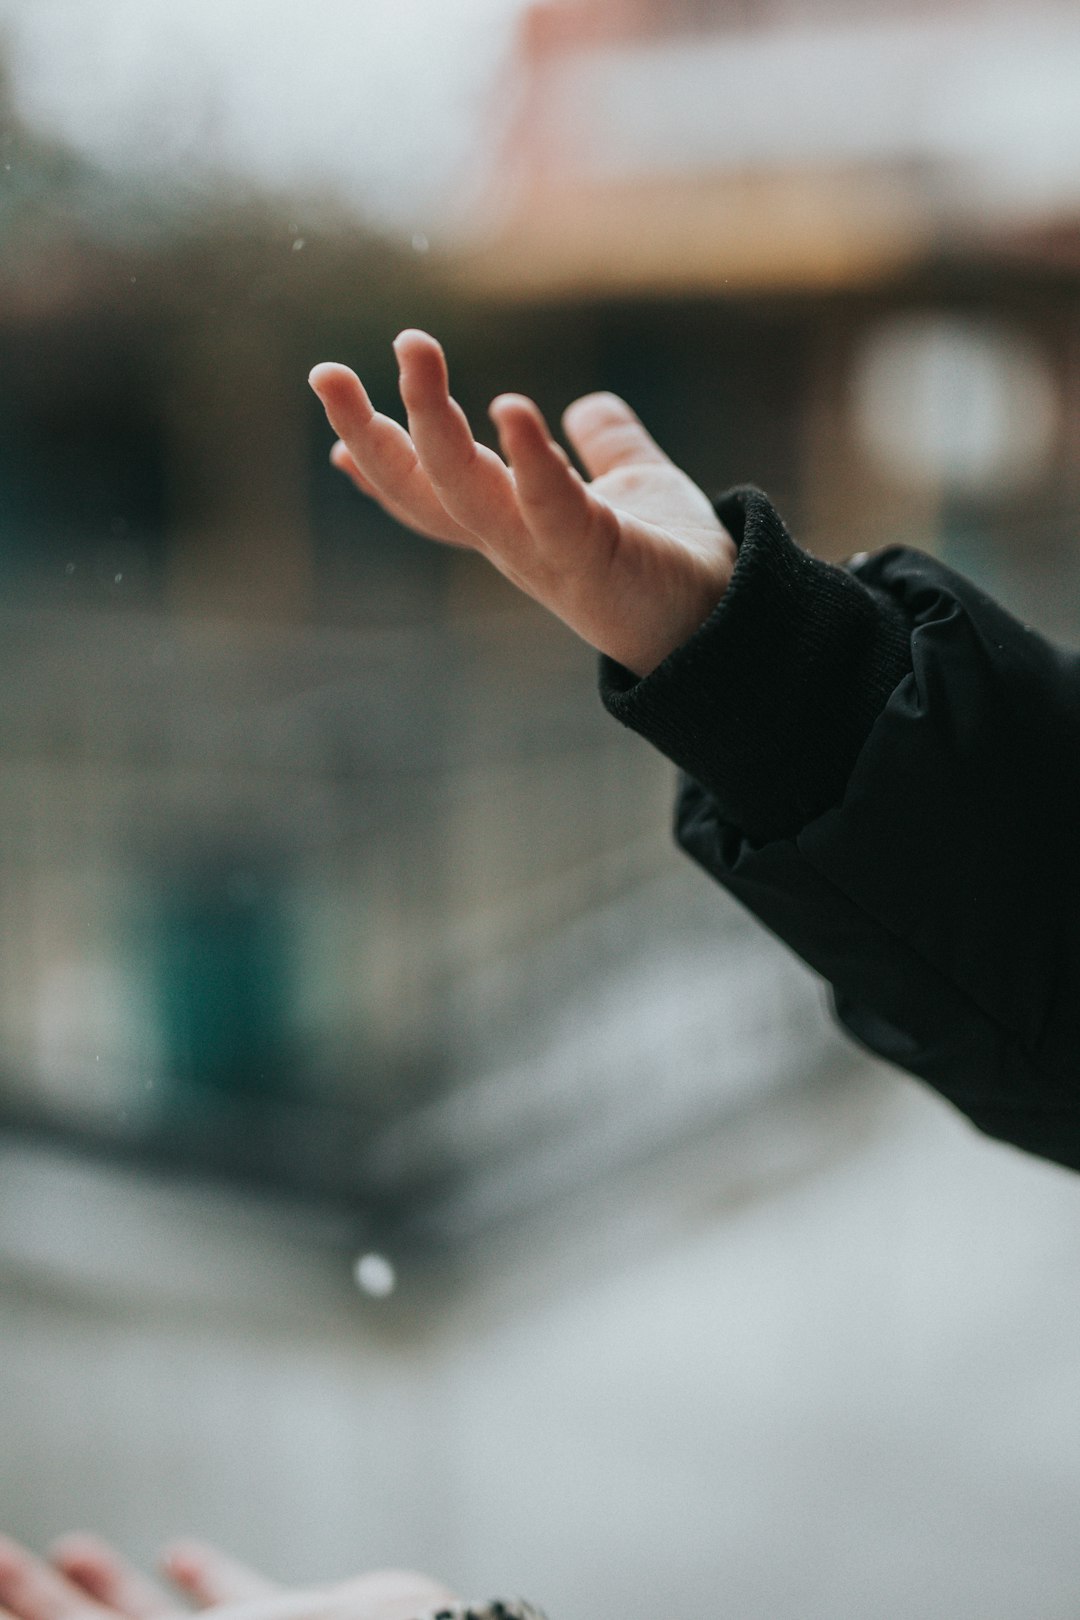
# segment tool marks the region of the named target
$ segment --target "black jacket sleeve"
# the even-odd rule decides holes
[[[689,853],[831,984],[837,1017],[867,1047],[931,1083],[986,1132],[1080,1169],[1080,658],[1030,631],[969,582],[927,556],[897,547],[837,569],[798,550],[764,495],[739,489],[717,508],[740,547],[735,573],[724,599],[696,634],[644,680],[603,659],[600,691],[610,712],[654,743],[684,771],[677,809],[677,835]]]

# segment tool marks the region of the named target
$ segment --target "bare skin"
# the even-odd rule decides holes
[[[358,377],[342,364],[316,365],[309,378],[338,437],[330,459],[401,523],[430,538],[479,551],[522,590],[553,612],[595,648],[613,657],[639,676],[647,675],[700,625],[723,596],[734,566],[735,547],[705,494],[665,455],[627,405],[615,395],[596,392],[575,401],[563,415],[563,430],[589,476],[584,479],[554,439],[537,405],[521,394],[502,394],[490,406],[503,456],[476,442],[465,415],[450,394],[445,356],[433,336],[408,329],[394,343],[408,428],[374,410]]]
[[[283,1588],[210,1546],[194,1541],[176,1543],[165,1551],[160,1564],[169,1586],[148,1578],[98,1537],[77,1533],[56,1543],[47,1562],[7,1538],[0,1538],[0,1617],[4,1620],[177,1620],[195,1610],[215,1609],[215,1620],[413,1620],[455,1600],[443,1584],[417,1573],[394,1570],[377,1571],[345,1581],[298,1591]]]

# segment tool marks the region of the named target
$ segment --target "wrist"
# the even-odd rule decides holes
[[[644,736],[710,794],[722,819],[759,843],[792,836],[841,797],[856,756],[891,693],[911,669],[910,626],[906,609],[887,592],[872,589],[846,571],[811,556],[795,545],[772,506],[760,492],[743,488],[723,498],[718,514],[738,538],[739,556],[729,591],[701,626],[644,679],[605,660],[601,666],[601,694],[609,713]]]
[[[715,538],[711,537],[711,555],[700,559],[700,566],[696,573],[683,580],[678,594],[667,606],[662,622],[641,632],[633,649],[624,657],[613,654],[614,659],[640,679],[645,679],[703,626],[722,600],[732,579],[738,556],[738,547],[730,534],[725,530]]]

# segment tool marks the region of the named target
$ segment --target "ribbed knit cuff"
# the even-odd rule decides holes
[[[738,488],[721,497],[716,510],[739,548],[734,574],[722,600],[697,631],[644,679],[604,656],[600,663],[600,693],[608,712],[649,741],[712,794],[723,817],[758,843],[791,836],[840,798],[861,747],[890,693],[911,668],[910,627],[898,602],[842,569],[812,557],[795,545],[768,499],[758,489]]]

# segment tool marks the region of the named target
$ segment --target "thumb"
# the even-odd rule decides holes
[[[670,460],[655,442],[630,407],[618,396],[609,392],[599,392],[584,396],[569,405],[562,418],[565,433],[589,475],[595,479],[617,468],[634,464],[657,463],[670,464]]]

